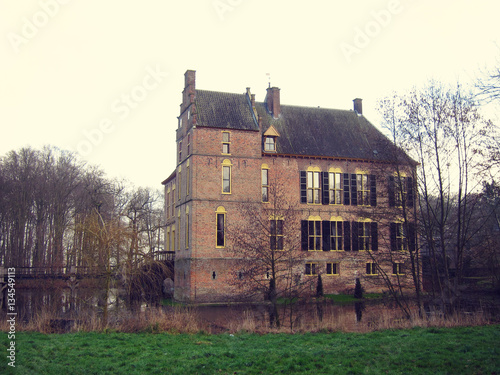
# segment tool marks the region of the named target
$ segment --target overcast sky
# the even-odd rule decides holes
[[[101,166],[110,177],[126,178],[136,185],[161,188],[160,183],[175,169],[175,133],[185,70],[197,70],[197,89],[242,93],[250,86],[258,101],[263,101],[270,74],[271,85],[281,87],[281,103],[351,110],[354,97],[363,98],[363,114],[377,126],[376,101],[395,90],[400,91],[421,85],[431,78],[447,82],[471,82],[487,67],[492,67],[500,57],[499,0],[423,0],[359,1],[313,0],[309,1],[277,0],[196,0],[185,1],[151,0],[0,0],[0,125],[0,156],[28,145],[38,148],[47,144],[78,152],[84,160]]]

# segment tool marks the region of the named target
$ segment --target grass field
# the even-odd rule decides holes
[[[5,354],[0,357],[0,373],[5,374],[181,374],[185,375],[196,374],[430,374],[500,374],[500,325],[484,326],[453,328],[419,328],[407,330],[390,330],[365,333],[345,333],[269,334],[261,335],[249,333],[209,335],[204,334],[98,333],[45,334],[28,332],[16,333],[16,369],[9,368]],[[7,353],[6,333],[0,347],[3,353]]]

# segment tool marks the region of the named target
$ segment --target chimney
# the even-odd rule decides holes
[[[181,115],[187,107],[192,103],[194,102],[195,94],[195,89],[196,71],[192,70],[187,70],[185,73],[185,87],[183,91],[183,101],[181,105]]]
[[[276,87],[269,87],[267,90],[266,100],[267,106],[268,111],[273,115],[273,118],[277,119],[280,115],[281,110],[280,107],[280,89]]]
[[[353,100],[354,106],[354,110],[358,115],[362,115],[362,99],[358,98],[357,98]]]

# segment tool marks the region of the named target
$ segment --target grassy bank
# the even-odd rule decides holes
[[[173,374],[297,374],[359,374],[363,373],[418,374],[492,374],[500,372],[500,325],[454,328],[418,328],[407,330],[390,330],[365,333],[339,333],[275,334],[260,335],[243,333],[231,335],[179,334],[76,333],[59,335],[24,332],[16,334],[16,369],[8,368],[5,356],[0,356],[0,372],[18,374],[132,374],[158,373]],[[3,352],[7,351],[4,338],[1,348]]]

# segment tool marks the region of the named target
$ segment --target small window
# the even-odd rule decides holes
[[[366,274],[369,275],[377,275],[377,268],[376,263],[371,262],[367,262],[369,263],[366,263]]]
[[[305,275],[316,275],[317,273],[317,263],[309,262],[308,261],[305,265]]]
[[[212,274],[212,278],[214,281],[217,277],[217,275],[215,271],[213,271]]]
[[[402,263],[396,262],[394,263],[393,264],[393,274],[396,275],[404,275],[404,264]]]
[[[230,133],[228,132],[222,132],[222,154],[230,154]]]
[[[265,137],[264,150],[273,152],[277,150],[276,149],[275,137]]]
[[[329,275],[338,275],[339,273],[339,263],[326,263],[326,274]]]

